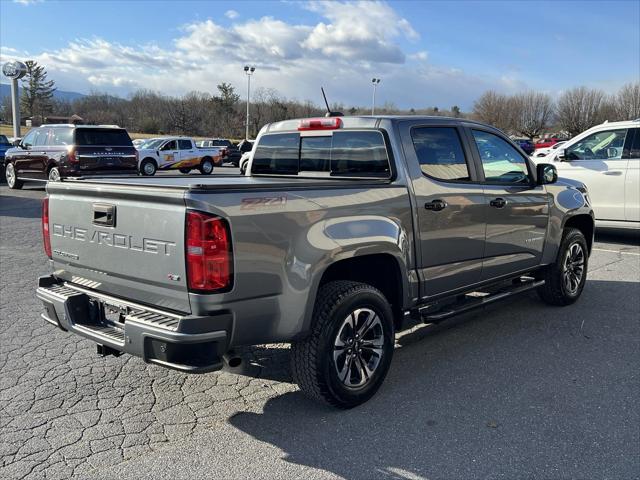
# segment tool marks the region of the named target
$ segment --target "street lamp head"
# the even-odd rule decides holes
[[[245,65],[244,67],[244,71],[247,72],[249,71],[249,66]]]
[[[253,66],[250,68],[250,72],[253,73],[255,70],[256,69],[255,66]]]

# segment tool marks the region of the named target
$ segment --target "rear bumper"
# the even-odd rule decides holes
[[[232,320],[231,314],[222,314],[211,317],[180,316],[173,313],[152,309],[118,298],[89,291],[81,287],[61,281],[53,276],[40,277],[36,295],[44,303],[45,312],[41,315],[44,320],[61,328],[92,340],[101,345],[140,357],[147,362],[190,373],[203,373],[222,369],[222,356],[228,349]],[[111,310],[120,311],[119,320],[108,320],[103,313],[105,305]]]

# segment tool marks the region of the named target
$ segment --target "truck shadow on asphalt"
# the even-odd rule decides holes
[[[631,477],[640,467],[637,454],[638,434],[637,382],[640,297],[640,283],[591,280],[578,304],[563,309],[542,304],[533,293],[462,316],[440,326],[417,329],[400,337],[388,377],[378,394],[366,404],[348,411],[335,410],[307,399],[298,391],[268,400],[262,413],[240,413],[229,420],[240,431],[283,450],[283,460],[333,473],[348,478],[453,478],[504,477],[508,478]],[[269,367],[260,376],[269,378]]]

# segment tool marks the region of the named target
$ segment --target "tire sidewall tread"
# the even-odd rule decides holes
[[[394,339],[393,314],[390,305],[382,293],[370,285],[351,281],[334,281],[326,284],[320,288],[314,310],[311,331],[307,338],[292,344],[291,366],[294,379],[304,393],[313,398],[338,408],[351,408],[365,402],[375,394],[384,380],[392,360]],[[332,354],[335,337],[343,319],[353,310],[354,306],[371,308],[380,316],[385,330],[385,349],[382,360],[375,373],[376,377],[360,389],[351,390],[340,384],[333,363]]]

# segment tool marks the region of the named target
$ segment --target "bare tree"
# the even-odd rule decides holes
[[[512,105],[514,109],[513,115],[514,119],[513,129],[518,133],[532,139],[540,135],[548,126],[552,119],[554,110],[553,102],[550,96],[547,94],[531,91],[514,96],[512,100]]]
[[[582,86],[567,91],[562,94],[558,100],[557,117],[559,126],[568,132],[572,135],[576,135],[593,126],[599,123],[603,120],[603,115],[602,108],[605,97],[604,91],[592,89]]]
[[[496,127],[506,132],[512,131],[514,124],[514,102],[512,98],[494,91],[487,91],[475,102],[473,110],[473,117],[478,120]]]
[[[640,118],[640,82],[628,83],[621,88],[616,97],[615,102],[616,113],[619,120],[634,120]]]

